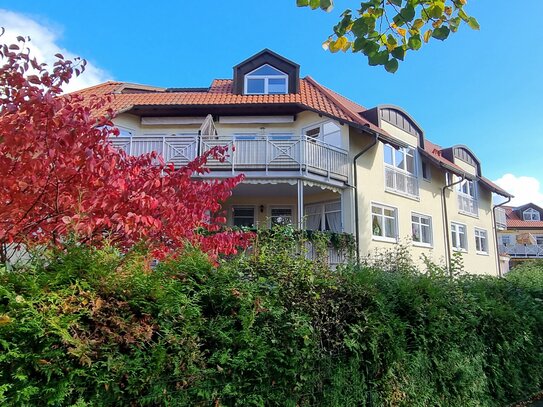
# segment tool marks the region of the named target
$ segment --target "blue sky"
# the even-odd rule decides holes
[[[169,87],[207,86],[213,78],[230,78],[234,64],[267,47],[300,64],[302,75],[310,75],[323,84],[367,107],[383,104],[396,104],[410,112],[426,132],[427,138],[440,145],[466,144],[479,156],[483,165],[483,173],[518,196],[518,204],[530,200],[543,204],[541,161],[543,149],[543,81],[541,75],[543,64],[543,33],[540,27],[540,17],[543,13],[543,1],[527,0],[517,6],[471,0],[466,9],[480,21],[481,31],[473,31],[466,27],[443,42],[434,41],[420,51],[409,56],[394,76],[379,67],[369,67],[364,56],[352,54],[329,54],[320,47],[345,8],[357,6],[358,1],[337,0],[333,13],[296,8],[294,0],[262,1],[238,0],[234,2],[214,1],[111,1],[105,8],[102,2],[74,2],[29,0],[24,1],[0,1],[0,25],[9,28],[8,36],[14,34],[31,35],[38,54],[46,59],[59,49],[68,54],[82,56],[91,62],[91,69],[76,86],[112,79]]]

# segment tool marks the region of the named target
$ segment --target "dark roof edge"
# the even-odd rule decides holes
[[[296,67],[299,69],[300,65],[271,50],[267,48],[264,48],[264,49],[257,53],[247,58],[233,67],[234,70],[239,67],[247,63],[263,54],[268,53],[277,58],[283,61]]]

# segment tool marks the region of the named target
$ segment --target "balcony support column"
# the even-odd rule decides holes
[[[304,207],[303,186],[303,181],[302,179],[298,179],[297,184],[297,227],[299,230],[303,230],[303,211]]]

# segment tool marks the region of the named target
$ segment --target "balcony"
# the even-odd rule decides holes
[[[499,245],[499,254],[507,254],[513,258],[543,258],[543,244],[520,244],[516,243],[518,244]]]
[[[207,165],[212,171],[224,171],[234,174],[242,172],[247,174],[252,171],[260,171],[265,177],[280,172],[314,178],[321,180],[331,180],[343,183],[348,182],[350,171],[350,163],[347,151],[306,136],[278,136],[270,135],[229,137],[224,136],[171,135],[150,134],[139,136],[120,136],[112,139],[113,145],[125,151],[131,155],[139,155],[155,151],[162,154],[166,162],[171,162],[177,167],[185,165],[199,154],[203,153],[216,146],[227,146],[229,150],[227,159],[223,162],[216,160],[210,160]]]
[[[478,217],[478,207],[477,200],[469,195],[465,195],[459,194],[458,197],[458,202],[459,212],[466,215]]]
[[[385,189],[390,192],[398,193],[410,197],[419,199],[419,188],[418,181],[417,177],[404,171],[399,170],[393,167],[386,165],[385,168]]]

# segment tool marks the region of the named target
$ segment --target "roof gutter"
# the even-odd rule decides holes
[[[444,211],[443,215],[445,237],[446,247],[446,256],[445,254],[446,267],[449,271],[452,278],[453,272],[451,268],[451,259],[450,238],[448,220],[447,201],[445,195],[446,189],[454,186],[462,182],[467,178],[465,173],[461,175],[461,179],[455,182],[445,185],[442,189],[442,195],[441,193],[443,211]]]
[[[508,196],[506,201],[502,202],[501,204],[495,205],[493,206],[492,211],[492,217],[494,234],[496,250],[496,259],[498,270],[498,275],[499,277],[503,277],[501,270],[500,263],[499,243],[498,240],[498,232],[496,222],[496,217],[495,210],[498,208],[507,204],[511,201],[512,197]]]

